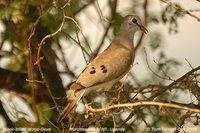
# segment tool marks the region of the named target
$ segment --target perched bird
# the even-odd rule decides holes
[[[95,90],[101,88],[108,90],[117,82],[125,76],[129,71],[133,63],[135,55],[135,52],[133,43],[134,35],[136,31],[141,30],[146,33],[147,33],[147,29],[143,26],[141,20],[138,16],[134,15],[129,15],[124,18],[124,19],[121,25],[118,33],[114,40],[111,43],[104,52],[103,52],[94,59],[92,61],[80,74],[75,82],[74,82],[70,85],[69,90],[68,98],[69,102],[68,104],[62,112],[58,119],[58,122],[62,121],[75,107],[80,98],[85,95],[92,90]]]

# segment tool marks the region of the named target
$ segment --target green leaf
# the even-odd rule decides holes
[[[14,10],[12,13],[12,21],[15,23],[17,23],[25,18],[23,16],[19,10]]]
[[[114,23],[113,24],[113,34],[116,35],[118,31],[123,20],[123,18],[120,14],[116,14]]]
[[[162,44],[162,41],[160,33],[156,32],[155,32],[151,34],[150,33],[150,37],[149,42],[151,50],[155,51],[156,50],[159,48],[160,48],[161,42]]]
[[[97,102],[92,102],[92,107],[95,108],[101,108],[101,103]]]
[[[50,108],[50,105],[47,103],[43,102],[36,105],[36,107],[38,112],[39,118],[39,122],[41,125],[45,125],[45,124],[49,123],[48,120],[49,119],[50,119],[52,112],[49,108]]]
[[[32,126],[30,125],[34,124],[28,121],[24,118],[20,118],[18,121],[14,122],[14,126],[15,126],[17,130],[17,127],[22,128],[23,127],[27,127],[25,128],[30,127]]]
[[[13,10],[12,9],[11,7],[3,7],[5,8],[0,8],[0,18],[2,19],[9,20]]]

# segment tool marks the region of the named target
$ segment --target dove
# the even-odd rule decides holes
[[[68,98],[68,104],[61,113],[57,121],[59,122],[63,120],[76,106],[76,105],[81,98],[90,92],[90,91],[95,90],[102,88],[107,91],[117,82],[125,76],[130,70],[134,61],[135,56],[134,41],[134,36],[136,32],[140,30],[146,33],[148,32],[146,28],[142,25],[142,21],[141,20],[138,16],[134,15],[129,15],[125,17],[116,36],[110,44],[104,51],[91,61],[91,63],[87,65],[87,66],[80,74],[77,78],[77,80],[69,85]]]

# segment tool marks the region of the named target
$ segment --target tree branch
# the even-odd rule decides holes
[[[98,112],[105,112],[109,110],[111,110],[117,108],[133,108],[134,110],[134,107],[147,106],[158,106],[160,108],[165,107],[178,109],[187,110],[191,112],[200,113],[200,109],[193,108],[189,107],[176,104],[169,103],[165,103],[152,101],[138,101],[140,102],[130,103],[120,104],[116,104],[109,106],[99,109],[95,109],[90,106],[86,105],[86,111],[89,112],[97,113]]]
[[[163,93],[169,89],[171,89],[171,87],[172,87],[176,84],[184,79],[188,76],[197,71],[200,69],[200,66],[197,67],[188,72],[178,79],[173,82],[167,86],[163,88],[162,88],[156,92],[152,94],[150,98],[148,99],[152,100],[159,95]]]

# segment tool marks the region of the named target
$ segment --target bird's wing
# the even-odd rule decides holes
[[[85,87],[90,87],[96,85],[116,79],[121,76],[128,72],[131,65],[133,61],[133,55],[131,50],[120,46],[115,44],[116,45],[112,45],[106,50],[101,54],[94,59],[83,71],[79,76],[77,79],[76,83],[78,83]]]

